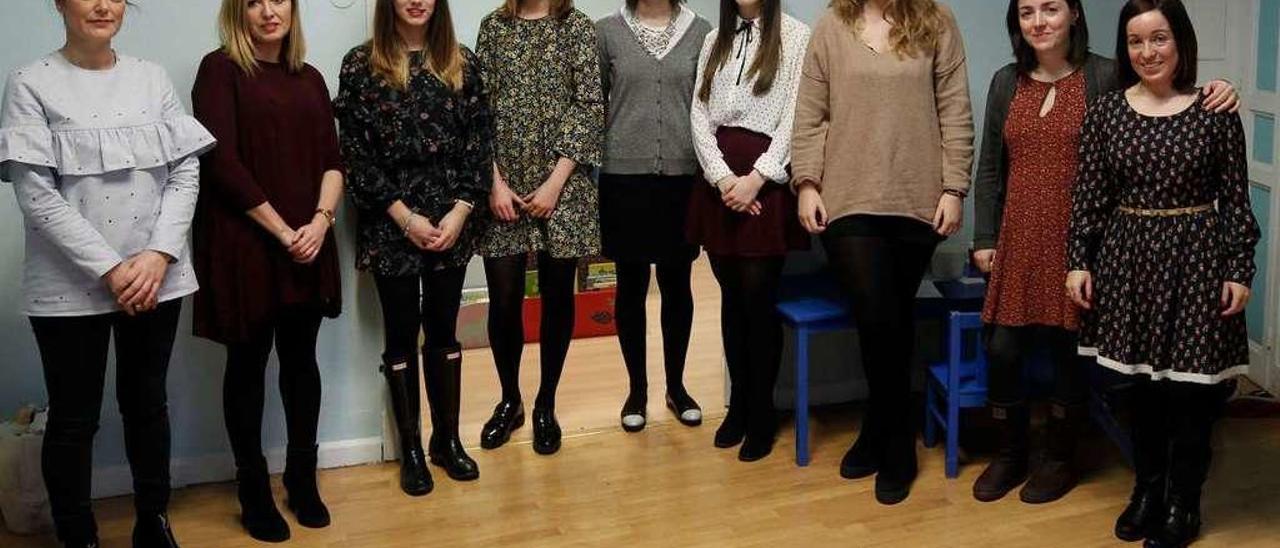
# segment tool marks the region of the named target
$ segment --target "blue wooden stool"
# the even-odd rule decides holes
[[[811,337],[818,333],[852,328],[852,316],[845,298],[841,294],[830,275],[824,271],[814,273],[784,276],[780,289],[780,297],[776,309],[784,323],[793,329],[796,337],[794,412],[797,466],[806,466],[810,463],[809,434],[809,349]]]
[[[987,384],[987,368],[985,352],[981,342],[982,321],[978,312],[953,312],[949,315],[945,362],[929,365],[926,383],[926,397],[924,443],[927,448],[937,444],[937,428],[942,425],[945,430],[945,471],[948,478],[958,477],[959,421],[959,410],[963,408],[982,407],[986,406]]]

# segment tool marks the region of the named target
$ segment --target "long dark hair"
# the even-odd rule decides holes
[[[407,89],[409,79],[409,57],[406,46],[398,31],[394,0],[377,0],[374,17],[373,36],[370,41],[372,72],[397,90]],[[463,70],[465,63],[455,32],[447,0],[436,0],[433,13],[424,30],[427,40],[424,58],[425,68],[455,93],[461,90],[463,83]]]
[[[1129,0],[1121,10],[1117,34],[1116,52],[1117,72],[1119,80],[1124,87],[1136,85],[1141,79],[1134,69],[1128,53],[1128,40],[1127,25],[1133,18],[1151,11],[1160,11],[1168,21],[1173,34],[1179,58],[1175,72],[1173,84],[1174,88],[1182,92],[1186,92],[1194,88],[1197,80],[1198,44],[1194,27],[1183,3],[1179,0]]]
[[[1039,63],[1034,50],[1023,37],[1020,24],[1019,7],[1019,0],[1009,0],[1006,22],[1009,36],[1016,62],[1016,69],[1019,74],[1028,74],[1037,68]],[[1070,33],[1070,46],[1068,56],[1068,62],[1075,67],[1080,67],[1086,62],[1089,54],[1089,33],[1083,5],[1081,0],[1064,0],[1071,12],[1077,16]]]
[[[747,78],[756,77],[752,91],[755,96],[765,95],[771,89],[776,77],[782,54],[781,35],[782,13],[780,0],[762,0],[760,17],[762,29],[762,42],[746,74]],[[698,99],[704,103],[709,101],[713,77],[729,59],[737,29],[736,18],[738,14],[736,0],[721,0],[718,32],[707,62],[703,69],[703,81],[697,95]]]

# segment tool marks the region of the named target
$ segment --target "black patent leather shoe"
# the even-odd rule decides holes
[[[168,517],[163,513],[156,513],[137,516],[132,535],[133,548],[178,548],[178,543],[171,529]]]
[[[543,455],[550,455],[555,453],[561,448],[562,429],[556,420],[553,410],[534,408],[533,413],[533,447],[536,453]]]
[[[1149,490],[1135,490],[1128,505],[1117,519],[1114,531],[1116,538],[1128,542],[1134,542],[1142,540],[1152,533],[1165,513],[1163,497],[1160,493]]]
[[[1158,525],[1154,527],[1144,544],[1144,548],[1182,548],[1188,546],[1199,537],[1201,526],[1200,510],[1197,503],[1172,499],[1167,511]]]
[[[429,459],[432,464],[444,468],[448,477],[456,481],[471,481],[479,478],[478,464],[466,453],[461,441],[456,438],[448,439],[438,439],[433,435],[429,444]]]
[[[483,427],[481,435],[481,448],[486,449],[496,449],[508,442],[513,431],[523,426],[525,419],[525,414],[520,402],[502,401],[495,408],[490,418]]]

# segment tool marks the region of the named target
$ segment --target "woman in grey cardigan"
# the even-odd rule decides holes
[[[116,354],[116,388],[134,489],[133,546],[176,546],[166,515],[169,492],[169,428],[166,391],[166,376],[182,298],[198,289],[186,244],[198,193],[198,155],[214,145],[214,138],[183,108],[163,67],[115,52],[110,45],[125,16],[126,2],[54,1],[65,22],[66,44],[60,49],[9,74],[0,113],[0,180],[11,182],[26,225],[22,310],[29,316],[40,351],[50,406],[41,462],[58,537],[67,546],[97,546],[97,531],[90,504],[93,441],[101,408],[109,342],[114,334]]]
[[[650,277],[650,265],[655,265],[662,301],[661,317],[666,378],[666,404],[685,426],[701,425],[701,409],[684,387],[683,374],[692,321],[693,303],[690,282],[692,261],[698,256],[698,248],[686,241],[684,228],[690,192],[697,179],[698,164],[692,141],[689,116],[701,44],[712,26],[678,0],[627,0],[619,12],[597,21],[602,79],[609,106],[605,154],[600,183],[600,219],[603,253],[617,264],[616,321],[619,341],[629,378],[630,391],[621,411],[622,428],[630,433],[642,430],[646,423],[647,387],[646,356],[646,301]]]
[[[1077,430],[1085,414],[1088,391],[1086,366],[1075,356],[1079,313],[1066,294],[1066,236],[1076,169],[1079,136],[1087,106],[1118,86],[1114,61],[1089,53],[1087,24],[1080,0],[1009,0],[1006,22],[1016,61],[996,72],[989,91],[976,184],[976,221],[973,262],[982,271],[991,274],[982,318],[987,325],[988,404],[1002,434],[999,452],[973,486],[974,497],[982,501],[995,501],[1023,483],[1019,498],[1028,503],[1046,503],[1063,497],[1079,480],[1073,460]],[[1045,455],[1033,470],[1029,465],[1029,412],[1022,385],[1022,369],[1037,344],[1048,350],[1054,371]],[[1239,104],[1234,91],[1226,82],[1214,82],[1205,87],[1207,109],[1232,110]]]

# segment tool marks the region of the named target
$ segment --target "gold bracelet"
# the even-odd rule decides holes
[[[335,213],[331,210],[324,208],[316,208],[315,213],[325,217],[331,227],[336,225],[336,218]]]

